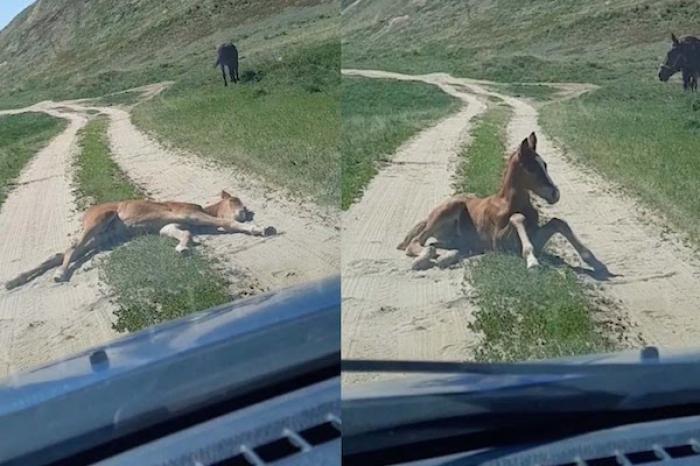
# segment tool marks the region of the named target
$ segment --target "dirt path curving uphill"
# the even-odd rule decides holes
[[[86,267],[75,280],[65,284],[53,283],[49,273],[22,287],[10,291],[0,288],[0,377],[44,363],[113,339],[117,334],[111,327],[112,320],[111,305],[99,291],[97,270]],[[36,266],[53,254],[66,248],[69,242],[69,237],[79,229],[80,217],[74,210],[75,202],[71,187],[70,161],[76,149],[76,134],[88,121],[83,115],[52,110],[50,102],[30,106],[31,111],[43,111],[53,116],[67,119],[70,124],[30,161],[17,180],[17,187],[10,192],[0,211],[0,231],[3,239],[0,243],[0,284]],[[14,114],[20,111],[5,111],[0,114]]]
[[[452,194],[451,181],[459,151],[467,141],[471,120],[485,110],[486,106],[471,95],[427,77],[414,77],[381,72],[344,70],[344,74],[378,78],[387,78],[424,81],[438,86],[465,103],[461,110],[420,133],[401,146],[388,166],[382,169],[367,187],[361,200],[353,205],[343,216],[342,249],[343,340],[342,349],[343,359],[360,359],[464,360],[469,358],[471,346],[477,343],[474,335],[470,335],[468,324],[471,317],[470,306],[462,289],[464,272],[459,268],[415,272],[410,270],[410,259],[395,248],[411,227],[441,200]],[[344,374],[344,383],[356,383],[380,378],[375,374]]]
[[[381,171],[371,183],[365,195],[343,218],[343,326],[343,357],[419,359],[430,354],[435,359],[445,359],[445,335],[460,336],[450,354],[452,359],[468,358],[469,335],[464,321],[455,318],[450,325],[459,327],[446,334],[439,329],[446,315],[454,315],[444,296],[459,297],[462,284],[457,278],[461,271],[409,272],[410,261],[393,248],[410,226],[450,193],[448,162],[441,143],[446,140],[457,141],[468,125],[465,121],[458,125],[454,115],[452,126],[446,122],[425,130],[401,148],[394,158],[396,163]],[[624,315],[633,342],[641,341],[666,348],[694,346],[700,334],[700,320],[696,316],[700,302],[700,264],[693,249],[684,245],[679,235],[671,235],[639,207],[636,201],[592,170],[573,162],[539,127],[537,108],[529,101],[493,92],[499,85],[485,81],[455,78],[443,73],[418,76],[371,70],[344,70],[344,73],[375,78],[413,80],[434,84],[451,94],[460,93],[467,101],[488,96],[500,99],[514,110],[507,128],[509,150],[532,131],[538,133],[538,151],[548,163],[551,176],[561,190],[561,201],[553,206],[541,205],[546,217],[557,216],[567,220],[578,235],[617,276],[595,286],[603,298],[614,303],[615,316]],[[561,84],[558,99],[574,98],[595,88],[592,84]],[[572,248],[561,241],[555,241],[552,248],[572,266],[582,265]],[[442,168],[442,178],[430,176],[424,166]],[[425,202],[425,193],[440,194]],[[355,375],[345,381],[368,380]],[[407,159],[425,166],[400,163]],[[416,312],[423,318],[416,321],[412,316]],[[416,191],[423,202],[417,202]],[[394,312],[382,311],[384,306]]]

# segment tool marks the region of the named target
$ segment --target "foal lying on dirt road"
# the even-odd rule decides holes
[[[177,202],[158,202],[146,200],[132,200],[100,204],[91,207],[84,213],[82,237],[67,249],[66,254],[57,254],[33,270],[25,273],[7,283],[6,288],[12,288],[20,285],[51,268],[59,265],[54,277],[55,281],[67,281],[70,264],[85,254],[91,249],[95,249],[108,240],[118,239],[123,240],[135,235],[156,233],[177,239],[178,243],[175,249],[181,253],[187,251],[193,235],[187,228],[198,227],[207,227],[230,233],[244,233],[256,236],[268,236],[276,234],[275,228],[271,226],[263,228],[251,223],[244,223],[252,220],[253,215],[238,198],[222,190],[220,201],[204,207],[197,204]]]
[[[566,222],[555,217],[543,226],[539,226],[539,213],[531,203],[529,192],[534,193],[552,205],[559,200],[559,191],[547,173],[547,165],[536,151],[537,138],[533,131],[508,159],[501,187],[497,194],[484,198],[466,195],[454,196],[433,209],[428,218],[415,225],[398,248],[415,259],[412,266],[414,270],[426,269],[436,265],[443,267],[453,264],[461,255],[481,253],[488,250],[507,250],[520,252],[530,268],[540,265],[535,255],[541,251],[547,241],[556,233],[560,233],[572,244],[583,260],[597,271],[609,274],[606,267],[580,242]],[[457,250],[451,254],[445,254],[438,258],[436,247]],[[424,247],[430,238],[434,238],[437,242]]]

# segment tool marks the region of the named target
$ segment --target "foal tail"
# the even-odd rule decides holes
[[[5,288],[8,290],[15,288],[27,283],[47,271],[58,266],[63,262],[64,254],[62,253],[58,253],[53,255],[36,267],[26,272],[19,275],[13,279],[5,283]]]
[[[409,232],[405,238],[396,248],[400,250],[405,250],[409,243],[426,228],[427,220],[422,220],[415,225]]]

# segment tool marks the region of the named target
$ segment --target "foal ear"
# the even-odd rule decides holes
[[[536,151],[537,138],[535,132],[531,132],[527,139],[529,146],[533,151]]]
[[[522,140],[521,144],[517,153],[517,155],[526,157],[530,155],[532,151],[531,147],[530,146],[529,138],[526,138]]]
[[[222,190],[220,195],[222,199],[227,199],[232,197],[229,193],[224,190]]]
[[[673,32],[672,34],[671,32],[671,38],[674,46],[679,44],[679,40],[678,39]]]

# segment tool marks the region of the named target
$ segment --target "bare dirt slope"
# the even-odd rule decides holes
[[[10,291],[0,288],[0,377],[103,343],[113,338],[111,306],[99,291],[97,270],[86,267],[69,283],[55,284],[47,274],[22,287]],[[0,231],[3,239],[0,243],[0,284],[40,264],[51,255],[63,250],[69,245],[69,237],[79,230],[80,218],[74,210],[75,201],[71,189],[70,160],[76,148],[75,143],[76,133],[88,121],[85,116],[50,109],[50,102],[31,106],[32,111],[41,111],[69,120],[68,127],[35,156],[18,178],[16,187],[9,195],[0,212]]]
[[[462,100],[465,105],[461,110],[420,133],[402,146],[392,158],[392,162],[380,171],[367,187],[362,198],[343,215],[342,250],[343,339],[342,346],[343,358],[365,359],[466,360],[471,355],[470,347],[476,343],[475,336],[469,334],[468,323],[471,317],[470,306],[463,291],[463,269],[410,271],[411,260],[395,247],[415,223],[423,219],[438,202],[452,194],[451,181],[459,149],[467,142],[470,121],[485,109],[485,105],[469,94],[429,77],[412,77],[380,72],[345,70],[344,74],[380,78],[419,80],[440,86],[444,91]],[[377,375],[351,374],[344,377],[344,382],[352,383],[377,379]]]
[[[344,357],[439,359],[468,357],[469,336],[463,314],[451,320],[449,332],[441,326],[455,311],[447,304],[462,297],[461,270],[409,272],[409,261],[393,248],[413,223],[449,194],[449,164],[443,141],[457,142],[468,126],[463,109],[460,123],[458,114],[432,128],[427,129],[401,148],[394,158],[395,163],[380,172],[370,185],[365,195],[343,218],[343,293]],[[538,151],[548,163],[550,174],[561,190],[561,201],[553,206],[541,206],[546,216],[557,216],[568,221],[578,235],[617,276],[595,285],[605,302],[613,302],[610,319],[624,315],[627,334],[639,334],[644,342],[665,347],[693,346],[700,335],[700,319],[696,318],[700,296],[700,265],[694,250],[659,225],[656,218],[610,182],[591,170],[574,162],[539,128],[536,107],[530,102],[491,91],[497,83],[455,78],[445,74],[414,76],[378,71],[346,69],[346,73],[378,78],[417,80],[437,85],[451,94],[458,91],[467,102],[487,96],[499,98],[512,107],[513,115],[507,129],[509,147],[513,148],[533,130],[538,134]],[[557,239],[551,248],[573,266],[583,265],[570,246]],[[560,98],[573,98],[595,87],[583,84],[561,85]],[[452,351],[444,351],[447,338],[454,338],[457,343],[447,345]],[[434,177],[429,173],[440,166],[441,177]],[[367,380],[355,376],[346,381]]]

